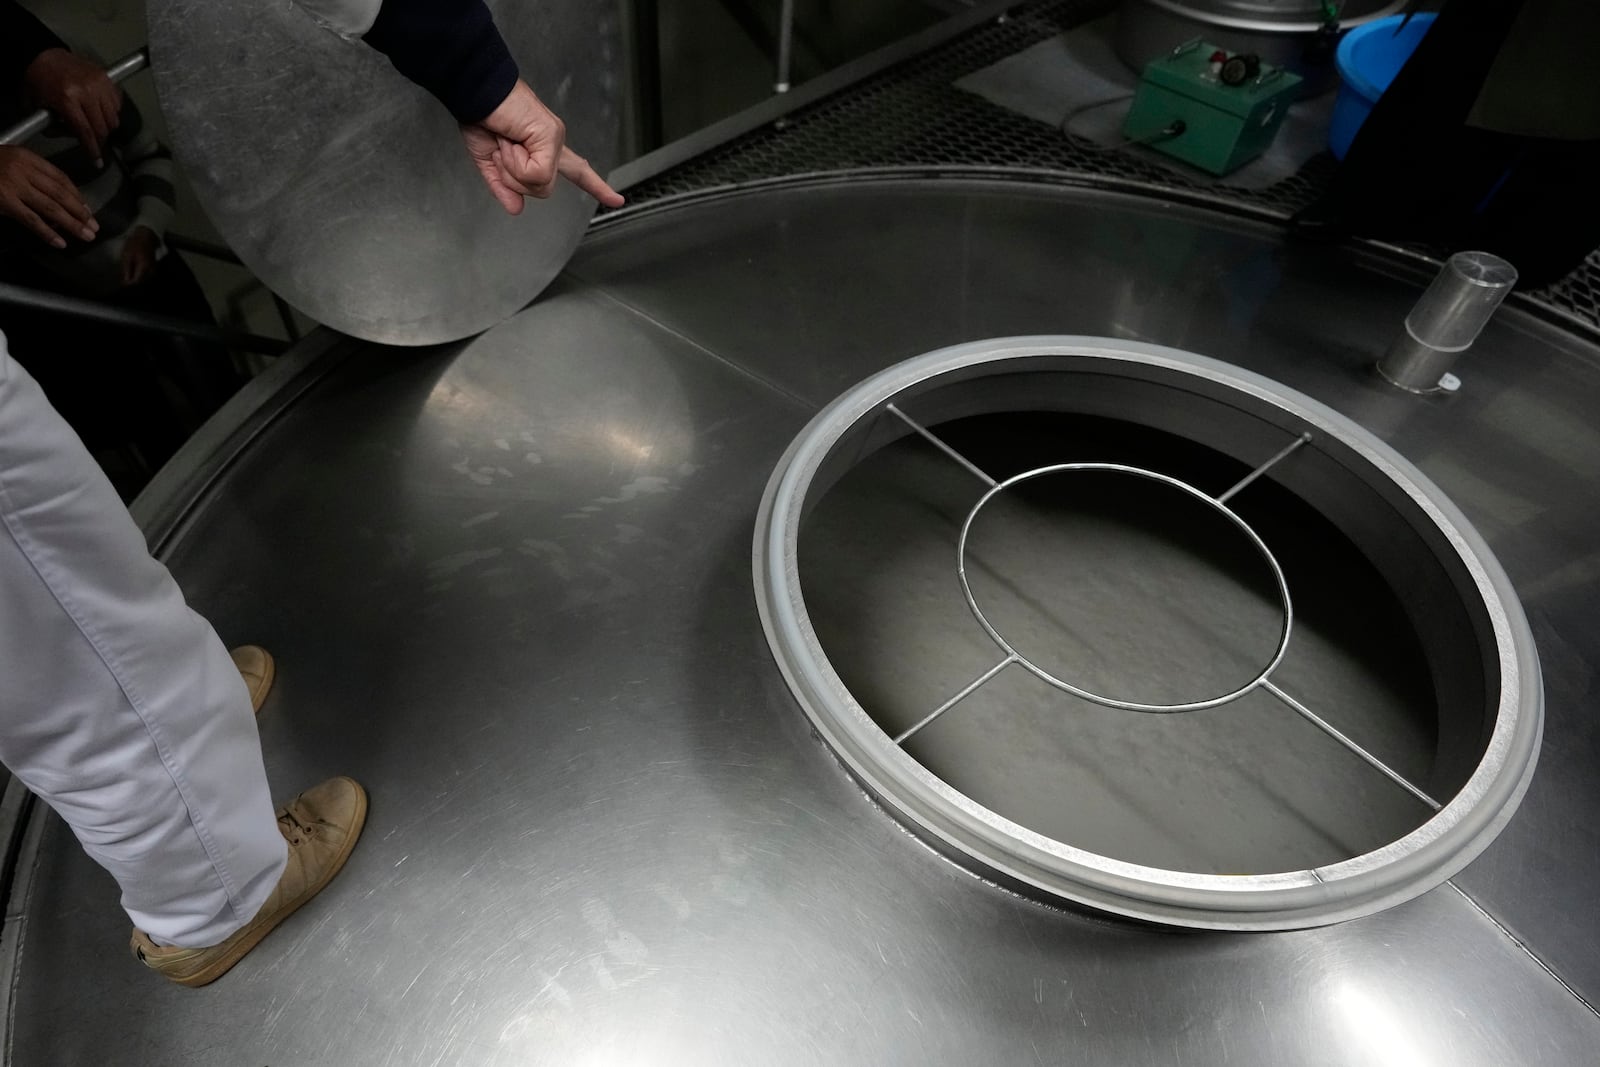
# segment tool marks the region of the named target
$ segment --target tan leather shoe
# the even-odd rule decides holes
[[[275,676],[275,663],[272,657],[265,649],[255,645],[246,645],[231,650],[230,655],[247,686],[253,712],[259,712],[272,686]]]
[[[288,863],[272,894],[251,922],[219,945],[196,949],[158,946],[140,930],[134,928],[130,945],[136,958],[173,981],[189,987],[203,986],[222,976],[274,928],[327,885],[344,865],[364,827],[368,805],[365,790],[349,777],[336,777],[305,791],[278,812],[278,826],[288,844]]]

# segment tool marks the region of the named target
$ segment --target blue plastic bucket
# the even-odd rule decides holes
[[[1342,160],[1377,100],[1392,82],[1433,24],[1435,14],[1414,14],[1407,23],[1404,16],[1391,16],[1351,29],[1341,40],[1336,51],[1336,63],[1342,82],[1336,100],[1329,130],[1329,146],[1336,158]]]

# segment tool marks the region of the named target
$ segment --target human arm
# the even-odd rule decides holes
[[[329,28],[345,37],[357,37],[389,58],[398,71],[436,96],[458,121],[470,157],[489,190],[510,215],[520,213],[524,196],[549,197],[558,178],[565,178],[607,206],[617,206],[623,201],[586,162],[565,144],[565,127],[519,77],[517,68],[483,0],[300,0],[301,6]]]
[[[480,122],[460,125],[468,153],[490,191],[509,214],[516,215],[522,211],[524,195],[543,200],[552,194],[558,179],[566,179],[606,207],[619,207],[624,201],[585,160],[565,144],[565,124],[544,106],[527,84],[519,79],[501,104]]]
[[[28,105],[48,109],[69,126],[97,164],[101,162],[104,140],[116,126],[122,94],[99,66],[73,54],[53,32],[13,0],[0,0],[0,80],[7,88],[21,84]]]
[[[117,137],[119,155],[126,166],[136,213],[121,253],[121,280],[124,285],[137,285],[154,266],[166,231],[176,212],[176,197],[171,153],[155,136],[132,101],[128,100],[124,105]]]
[[[86,241],[92,240],[99,227],[92,212],[74,184],[57,168],[31,150],[17,146],[0,146],[0,215],[14,220],[43,241],[57,248],[67,247],[63,234],[70,234]]]
[[[30,104],[47,109],[71,129],[97,166],[103,166],[104,145],[117,126],[123,97],[121,91],[99,65],[75,54],[62,46],[39,52],[26,67],[23,78],[25,97]]]

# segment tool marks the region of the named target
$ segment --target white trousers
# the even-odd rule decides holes
[[[205,620],[189,609],[167,569],[151,557],[144,538],[77,436],[49,404],[36,382],[12,360],[0,335],[0,762],[69,824],[87,852],[115,878],[129,917],[158,944],[200,948],[218,943],[253,918],[276,884],[286,861],[286,844],[277,828],[247,691],[225,648]]]

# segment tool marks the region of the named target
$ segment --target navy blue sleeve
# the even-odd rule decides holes
[[[386,55],[399,72],[437,97],[460,122],[475,122],[485,118],[507,97],[518,79],[518,69],[483,0],[384,0],[374,23],[362,40]]]
[[[55,48],[65,48],[64,43],[34,16],[12,0],[0,0],[0,93],[10,94],[14,91],[27,67],[41,52]]]

